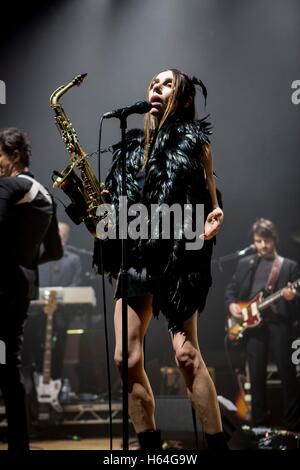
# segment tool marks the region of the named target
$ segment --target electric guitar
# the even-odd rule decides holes
[[[229,341],[233,342],[238,342],[243,337],[245,332],[249,329],[254,328],[260,325],[264,317],[263,310],[267,309],[272,303],[282,297],[284,288],[281,289],[265,298],[263,298],[264,293],[261,290],[254,298],[247,302],[237,302],[241,309],[242,318],[238,319],[228,312],[226,324],[226,328]],[[300,278],[293,282],[292,282],[290,286],[285,286],[296,290],[300,285]]]
[[[236,414],[242,421],[249,422],[251,421],[251,388],[250,381],[248,375],[246,376],[239,373],[237,376],[237,381],[239,389],[239,392],[234,402],[236,409]]]
[[[62,383],[61,379],[53,380],[51,378],[51,367],[52,345],[53,316],[57,308],[57,294],[55,290],[51,290],[47,301],[44,307],[44,312],[47,316],[46,329],[46,334],[43,363],[43,371],[42,375],[35,373],[35,381],[37,393],[37,399],[38,403],[47,404],[51,405],[54,410],[61,413],[63,410],[59,402],[58,397],[61,389]]]

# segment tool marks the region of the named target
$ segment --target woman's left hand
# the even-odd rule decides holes
[[[209,213],[205,222],[204,229],[204,233],[200,235],[200,239],[201,238],[205,240],[208,240],[214,237],[219,231],[223,222],[224,218],[224,214],[221,208],[217,207],[213,211]]]

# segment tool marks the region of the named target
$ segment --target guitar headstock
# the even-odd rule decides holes
[[[56,290],[51,290],[44,306],[44,313],[48,315],[53,315],[57,308],[57,294]]]

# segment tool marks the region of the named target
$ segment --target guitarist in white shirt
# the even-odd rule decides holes
[[[291,431],[300,431],[300,385],[297,381],[295,370],[291,360],[292,324],[296,314],[299,314],[299,292],[292,288],[291,282],[300,277],[298,265],[295,261],[280,257],[277,252],[278,234],[274,223],[269,220],[260,218],[252,226],[250,234],[256,249],[256,254],[246,257],[239,261],[234,275],[226,290],[226,304],[231,317],[241,323],[242,317],[241,303],[252,299],[259,291],[264,291],[264,297],[270,296],[274,292],[279,290],[280,298],[272,303],[264,313],[258,326],[246,330],[243,339],[245,346],[250,375],[252,403],[252,424],[256,426],[269,425],[269,414],[266,395],[266,370],[269,357],[269,353],[271,349],[273,359],[277,366],[282,385],[284,412],[284,426]]]

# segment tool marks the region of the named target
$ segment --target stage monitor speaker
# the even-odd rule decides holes
[[[192,409],[189,399],[185,396],[158,396],[156,399],[156,423],[161,432],[163,440],[181,442],[184,449],[196,449],[195,437],[193,424]],[[227,403],[230,404],[229,400],[219,400],[223,429],[225,437],[229,443],[234,436],[234,442],[241,441],[240,435],[242,435],[241,422],[235,413]],[[203,429],[197,418],[198,441],[200,450],[205,448]],[[248,447],[245,442],[241,446]],[[241,448],[239,444],[237,448]]]
[[[184,448],[193,449],[195,448],[195,440],[192,415],[192,411],[190,401],[184,396],[166,395],[168,396],[158,396],[156,399],[156,422],[157,426],[161,431],[162,440],[180,441]],[[201,434],[202,427],[197,422],[198,430]]]
[[[81,334],[67,334],[64,362],[64,371],[63,376],[70,379],[72,390],[79,394],[100,394],[107,393],[107,373],[106,354],[104,337],[104,333],[103,329],[97,328],[91,329],[83,329]],[[111,378],[113,384],[119,377],[113,363],[111,365]]]

